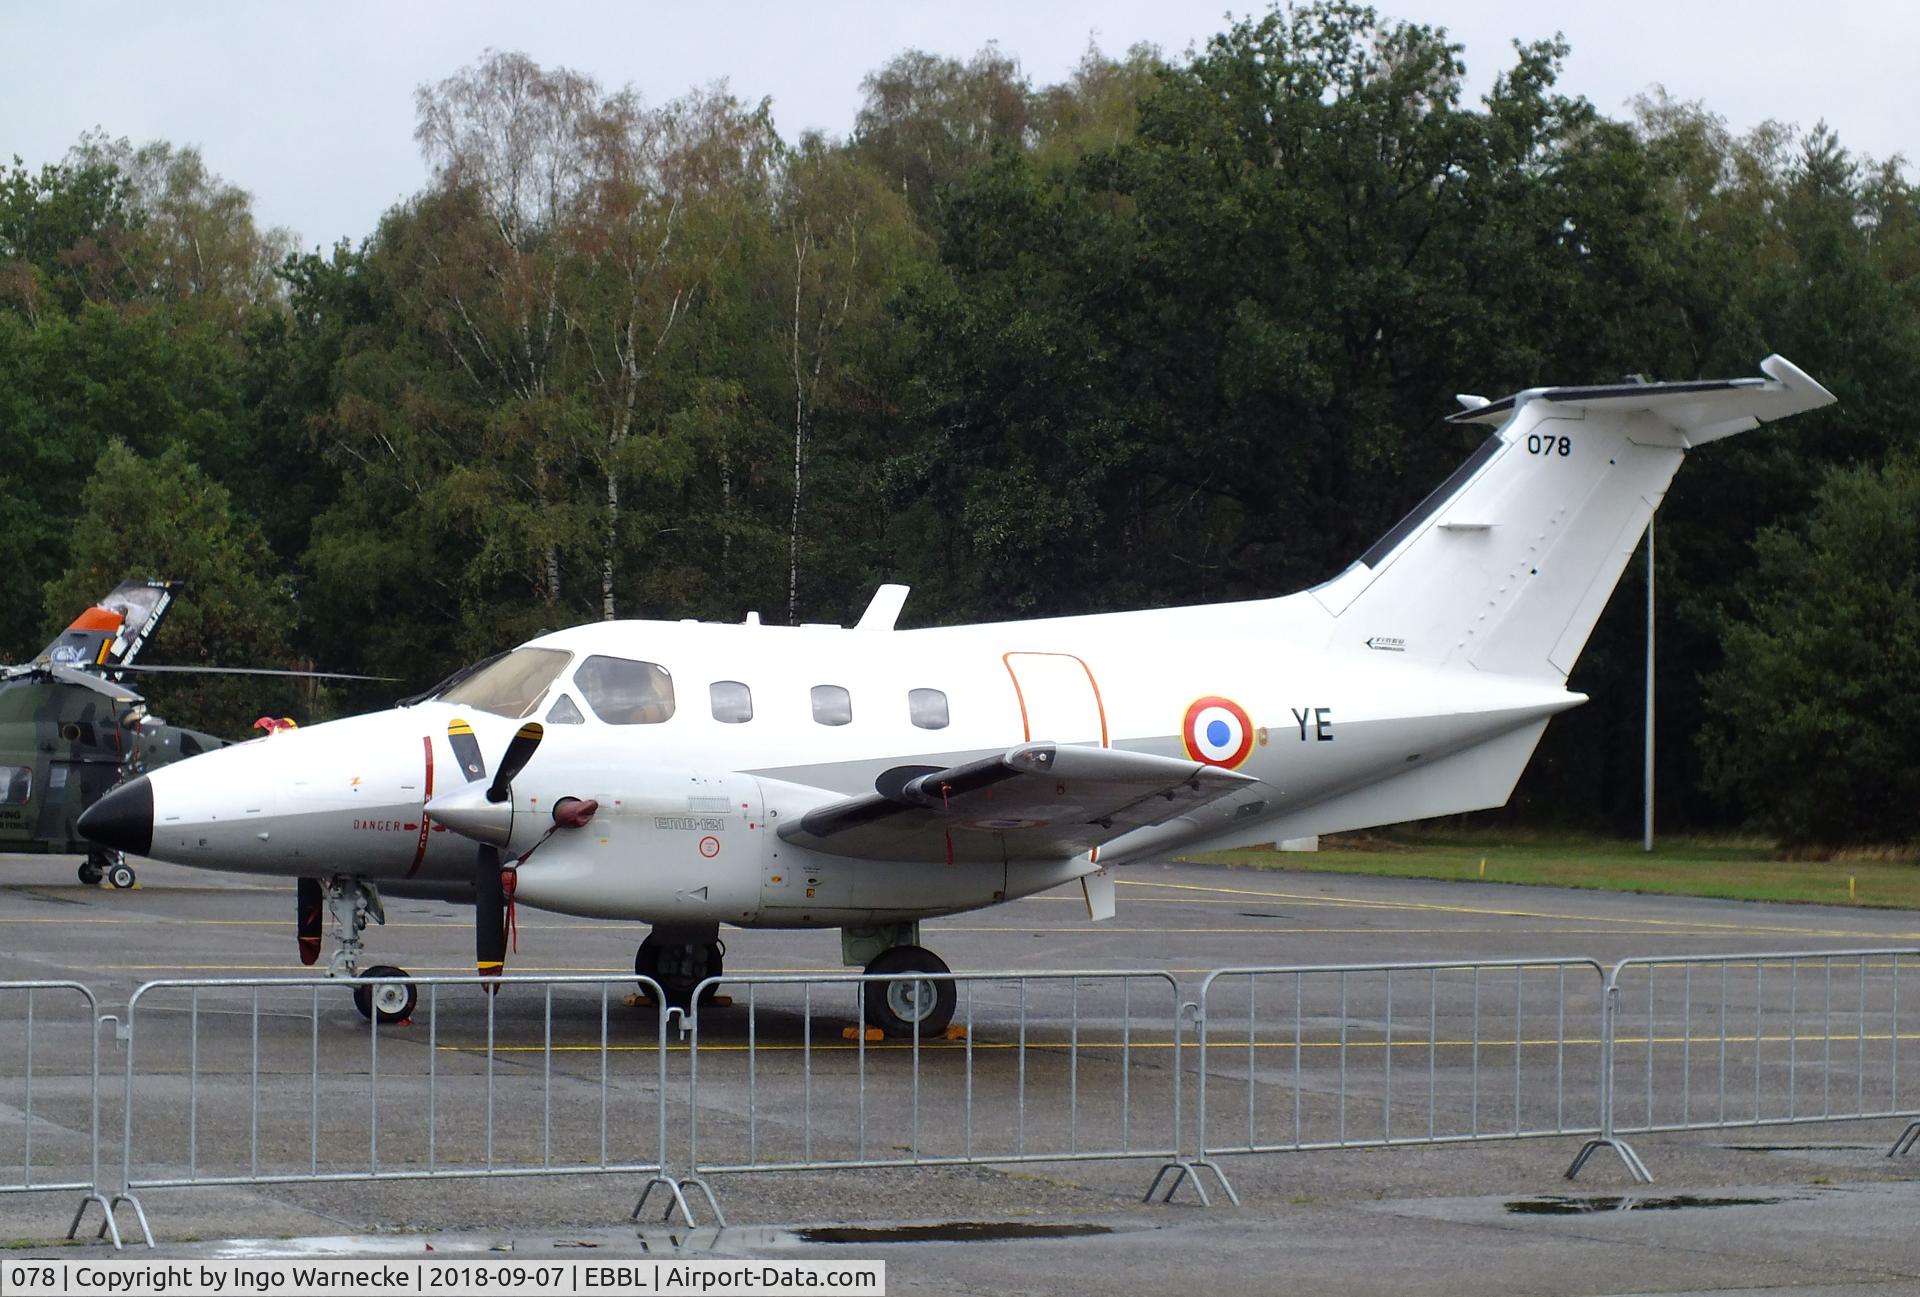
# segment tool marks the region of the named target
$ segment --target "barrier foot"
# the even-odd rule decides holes
[[[663,1188],[668,1196],[667,1206],[660,1219],[663,1223],[671,1220],[676,1210],[690,1228],[697,1225],[681,1186],[689,1181],[678,1182],[663,1172],[652,1176],[647,1182],[629,1218],[631,1222],[638,1222],[645,1205],[655,1188]],[[707,1192],[708,1201],[712,1203],[712,1194]],[[716,1204],[714,1212],[718,1218],[718,1210]]]
[[[1218,1166],[1205,1158],[1191,1161],[1181,1159],[1162,1164],[1142,1199],[1142,1203],[1151,1203],[1164,1180],[1166,1187],[1159,1200],[1163,1203],[1171,1202],[1181,1184],[1191,1182],[1202,1207],[1210,1207],[1211,1203],[1200,1173],[1203,1168],[1211,1172],[1233,1206],[1241,1205],[1237,1194]]]
[[[727,1223],[710,1186],[705,1180],[697,1176],[691,1176],[680,1181],[680,1185],[683,1190],[688,1187],[697,1188],[706,1200],[717,1227],[723,1229],[727,1228]]]
[[[157,1247],[142,1205],[137,1196],[129,1192],[116,1194],[111,1200],[100,1199],[98,1195],[92,1195],[88,1200],[100,1200],[103,1206],[103,1222],[95,1236],[96,1240],[111,1237],[112,1244],[117,1250],[124,1246],[116,1215],[118,1207],[124,1202],[132,1207],[145,1245],[150,1249]],[[73,1224],[73,1230],[77,1230],[86,1205],[84,1200]],[[75,1237],[71,1229],[68,1238]]]
[[[75,1240],[90,1204],[99,1203],[103,1211],[104,1225],[98,1238],[110,1235],[112,1246],[119,1251],[124,1245],[107,1198],[98,1193],[91,1193],[83,1196],[65,1236],[68,1240]]]
[[[1603,1148],[1610,1149],[1616,1153],[1632,1177],[1640,1184],[1650,1184],[1655,1181],[1637,1154],[1626,1142],[1610,1137],[1600,1137],[1586,1141],[1565,1174],[1565,1179],[1574,1180],[1593,1154]]]
[[[1909,1124],[1892,1146],[1887,1155],[1890,1158],[1901,1156],[1913,1150],[1916,1141],[1920,1141],[1920,1121],[1914,1121]]]

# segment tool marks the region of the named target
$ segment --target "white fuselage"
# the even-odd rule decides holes
[[[1050,888],[1098,868],[1093,859],[933,865],[836,857],[783,842],[776,830],[815,806],[874,791],[876,776],[900,766],[947,767],[1036,739],[1190,758],[1200,748],[1258,782],[1211,813],[1138,830],[1094,852],[1101,866],[1159,852],[1259,842],[1381,822],[1380,789],[1408,818],[1498,804],[1508,793],[1548,716],[1582,700],[1555,682],[1446,670],[1387,649],[1329,643],[1327,618],[1307,593],[1273,601],[911,631],[627,621],[583,625],[529,642],[571,655],[532,705],[507,715],[437,700],[273,735],[154,772],[153,856],[212,869],[294,876],[346,875],[460,896],[474,878],[475,843],[424,816],[424,803],[466,782],[447,737],[450,720],[466,719],[490,764],[524,718],[545,722],[539,755],[512,781],[510,858],[540,845],[518,871],[518,899],[545,909],[671,924],[842,926],[955,913]],[[587,700],[574,675],[593,656],[654,664],[671,677],[672,715],[637,723],[609,724]],[[1183,732],[1192,704],[1209,696],[1235,703],[1252,723],[1245,739],[1224,722],[1209,734]],[[556,800],[591,798],[601,807],[588,826],[547,836]],[[750,693],[751,719],[741,719],[741,685]]]

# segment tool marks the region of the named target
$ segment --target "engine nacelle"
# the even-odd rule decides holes
[[[608,768],[541,761],[516,781],[509,857],[534,848],[517,872],[516,897],[537,908],[589,917],[621,918],[680,928],[722,923],[744,926],[826,927],[963,912],[1067,882],[1087,867],[1083,861],[1017,865],[974,863],[940,864],[854,859],[809,850],[781,840],[777,830],[815,807],[844,799],[840,792],[737,773],[664,768]],[[593,799],[599,806],[585,826],[552,831],[554,805],[566,798]]]
[[[536,791],[527,775],[517,781],[513,850],[534,849],[518,871],[516,898],[539,908],[590,917],[641,918],[653,923],[751,922],[759,908],[762,873],[773,832],[767,821],[760,780],[748,774],[652,768],[607,769],[604,765],[569,772],[557,762],[538,770]],[[561,828],[539,841],[553,823],[552,806],[568,796],[596,800],[599,807],[589,822],[578,828]]]

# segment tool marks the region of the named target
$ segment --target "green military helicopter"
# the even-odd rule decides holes
[[[221,667],[136,665],[135,660],[164,618],[182,584],[171,580],[128,580],[82,614],[29,663],[0,670],[0,851],[86,855],[77,872],[81,883],[133,887],[137,876],[122,854],[85,841],[74,828],[81,813],[122,780],[173,761],[227,745],[230,741],[150,716],[144,698],[124,681],[133,672],[172,672],[368,679],[331,673]]]

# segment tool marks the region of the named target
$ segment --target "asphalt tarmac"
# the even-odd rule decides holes
[[[1140,1204],[1159,1159],[711,1176],[731,1228],[623,1225],[644,1177],[622,1175],[160,1188],[141,1195],[167,1255],[257,1255],[289,1251],[596,1256],[680,1249],[695,1255],[887,1259],[894,1293],[1567,1293],[1920,1292],[1914,1158],[1885,1157],[1903,1122],[1885,1119],[1632,1136],[1658,1183],[1639,1187],[1609,1154],[1566,1182],[1579,1137],[1221,1156],[1243,1205]],[[1920,919],[1905,913],[1159,865],[1124,870],[1116,920],[1090,924],[1076,890],[925,925],[923,940],[961,971],[1162,969],[1190,1001],[1211,969],[1272,965],[1633,957],[1920,947]],[[1246,1054],[1209,1070],[1212,1141],[1373,1138],[1383,1115],[1402,1138],[1468,1119],[1479,1129],[1572,1129],[1595,1104],[1597,973],[1553,968],[1446,981],[1351,979],[1307,984],[1298,1037],[1283,994],[1222,979],[1213,1011],[1221,1033],[1243,1026],[1250,993],[1262,1004]],[[899,1062],[868,1093],[885,1150],[939,1150],[966,1136],[999,1149],[1018,1121],[1029,1151],[1174,1141],[1155,1124],[1171,1099],[1171,996],[1113,982],[980,984],[967,1007],[972,1038],[931,1048],[910,1081]],[[338,990],[208,995],[196,1014],[177,996],[140,1020],[141,1117],[143,1173],[195,1160],[202,1173],[305,1156],[342,1163],[365,1152],[367,1090],[327,1089],[324,1115],[311,1111],[310,1077],[362,1049],[365,1026]],[[1647,1085],[1697,1116],[1723,1098],[1828,1113],[1860,1096],[1903,1107],[1915,1102],[1896,1055],[1914,1022],[1887,1000],[1887,962],[1812,959],[1790,981],[1742,965],[1728,993],[1707,977],[1660,985],[1659,1033],[1693,1052],[1648,1051]],[[164,978],[279,978],[296,974],[292,888],[143,862],[134,892],[81,887],[67,858],[0,857],[0,980],[77,979],[114,1015],[141,983]],[[821,1151],[853,1148],[852,1067],[880,1066],[836,1033],[852,1016],[834,999],[797,1009],[792,988],[758,987],[749,1029],[744,989],[711,1023],[716,1062],[702,1081],[705,1160],[776,1159],[804,1101]],[[431,1129],[449,1162],[469,1154],[484,1131],[473,1060],[487,1024],[483,997],[448,987],[422,1040],[422,1021],[381,1034],[380,1156],[405,1164]],[[601,1023],[597,987],[570,999],[503,998],[494,1019],[502,1049],[552,1039],[546,1070],[491,1085],[502,1158],[525,1157],[540,1113],[546,1154],[562,1162],[593,1140]],[[83,1145],[85,1037],[53,991],[37,997],[34,1072],[30,1125],[23,1076],[0,1077],[0,1112],[55,1151]],[[388,900],[388,925],[369,931],[368,958],[422,975],[470,972],[470,912],[449,904]],[[512,971],[615,974],[630,968],[641,928],[524,912]],[[727,932],[729,974],[840,973],[837,933]],[[61,1238],[77,1194],[0,1195],[0,1242],[34,1251]],[[608,1031],[628,1072],[656,1064],[654,1016],[611,992]],[[107,1126],[117,1130],[121,1044],[101,1032]],[[419,1111],[420,1076],[430,1066],[453,1113]],[[227,1072],[183,1107],[180,1077]],[[237,1088],[251,1050],[264,1061],[255,1093]],[[118,1141],[109,1137],[104,1182],[118,1177]],[[869,1227],[846,1242],[807,1229]],[[1800,1068],[1782,1089],[1775,1079],[1789,1054]],[[1711,1021],[1716,1048],[1690,1046]],[[669,1090],[684,1093],[682,1048]],[[20,1044],[18,1006],[4,1024]],[[1919,1011],[1920,985],[1898,991]]]

